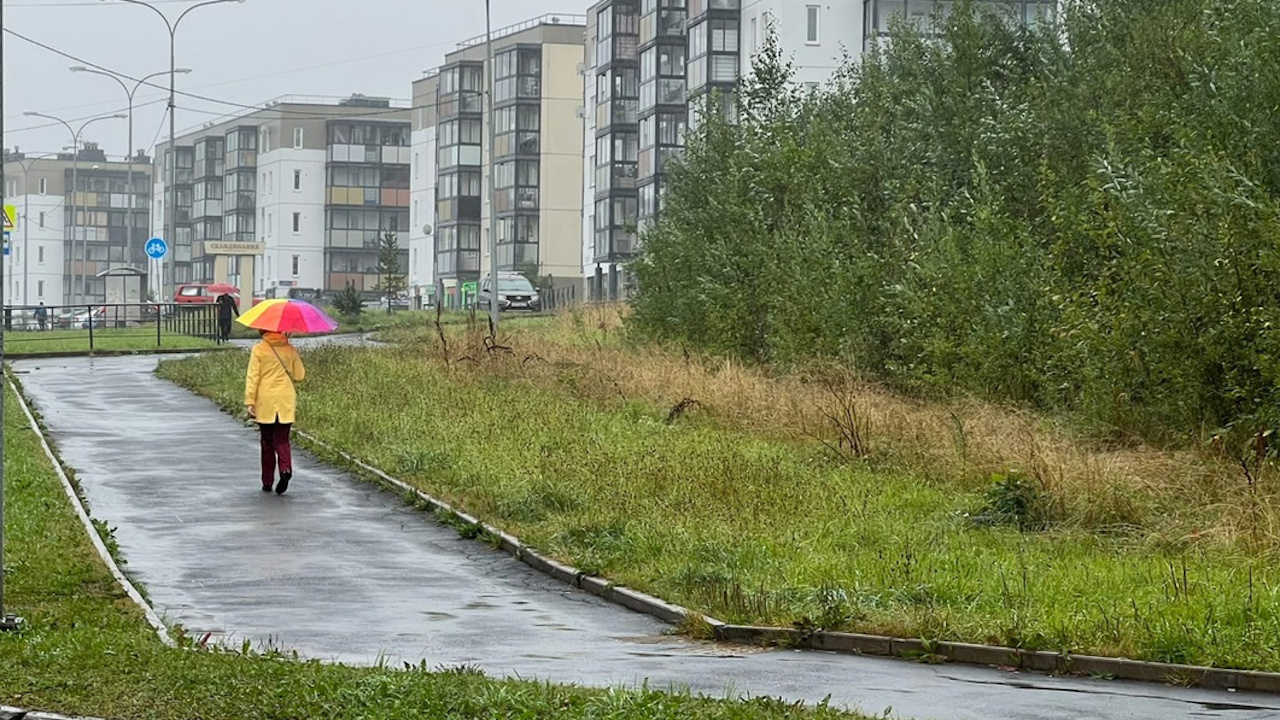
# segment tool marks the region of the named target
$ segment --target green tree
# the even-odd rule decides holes
[[[360,293],[356,288],[353,282],[348,281],[344,289],[338,293],[334,299],[334,306],[338,313],[352,319],[358,318],[363,313],[363,298]]]
[[[377,291],[386,299],[388,315],[393,312],[395,298],[406,290],[408,286],[407,277],[402,267],[402,251],[399,246],[396,234],[392,232],[386,232],[380,237],[377,272],[379,277]]]
[[[1107,433],[1184,437],[1221,428],[1250,433],[1280,425],[1280,124],[1274,121],[1280,98],[1280,3],[1261,0],[1111,0],[1104,3],[1066,3],[1054,22],[1029,27],[973,2],[958,2],[950,15],[925,28],[897,23],[889,43],[875,47],[816,92],[802,92],[772,37],[737,91],[736,113],[711,97],[669,177],[661,220],[643,235],[641,256],[632,264],[640,287],[630,322],[638,332],[766,362],[804,362],[816,356],[842,359],[905,389],[926,394],[971,393],[1079,414]]]

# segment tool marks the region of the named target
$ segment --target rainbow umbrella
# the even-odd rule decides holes
[[[294,299],[270,299],[262,302],[239,316],[238,322],[250,328],[267,331],[285,333],[300,333],[309,334],[334,332],[339,324],[319,308],[305,301]]]

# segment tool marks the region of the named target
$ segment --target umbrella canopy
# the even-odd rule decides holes
[[[239,288],[233,285],[221,283],[215,283],[208,286],[207,290],[210,295],[216,296],[225,294],[236,295],[238,296],[240,292]]]
[[[305,301],[294,299],[270,299],[262,302],[239,316],[238,322],[253,329],[284,333],[300,333],[309,334],[334,332],[339,324],[319,308]]]

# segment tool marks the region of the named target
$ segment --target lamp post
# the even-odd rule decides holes
[[[164,22],[169,33],[170,45],[170,80],[168,105],[169,123],[169,140],[167,148],[170,159],[168,166],[167,177],[171,189],[167,215],[169,219],[165,231],[165,238],[174,249],[166,258],[172,267],[173,262],[171,258],[176,254],[177,240],[176,236],[177,206],[177,161],[175,108],[176,88],[176,34],[181,23],[190,13],[199,8],[224,3],[242,3],[246,0],[206,0],[189,7],[181,13],[175,21],[170,21],[167,15],[154,5],[142,0],[121,0],[121,2],[137,5],[147,8],[159,15]],[[161,273],[160,296],[164,297],[163,261],[161,263]]]
[[[486,24],[486,46],[488,85],[487,113],[489,126],[488,139],[489,146],[488,191],[490,255],[490,286],[489,303],[491,332],[495,342],[498,335],[499,320],[500,314],[498,298],[499,287],[497,250],[498,246],[496,231],[496,157],[496,119],[494,113],[494,97],[496,89],[496,69],[494,65],[491,0],[485,0]]]
[[[134,128],[134,102],[137,91],[151,79],[171,73],[186,74],[192,72],[190,68],[177,68],[171,71],[162,71],[145,76],[139,80],[130,88],[123,79],[115,74],[82,66],[73,66],[69,70],[74,73],[87,73],[106,77],[118,82],[126,94],[128,101],[128,138],[127,145],[128,153],[127,186],[128,208],[126,226],[125,262],[127,267],[133,267],[133,255],[132,251],[135,229],[136,192],[134,186],[133,170],[135,153],[133,132]]]
[[[30,217],[29,204],[30,193],[29,180],[29,171],[37,160],[56,157],[58,153],[43,153],[36,156],[16,161],[22,170],[23,178],[23,190],[24,204],[22,216],[23,244],[22,254],[23,276],[23,294],[22,303],[24,307],[29,307],[29,221]]]
[[[127,119],[127,114],[119,113],[90,119],[81,124],[79,130],[74,129],[68,122],[52,115],[33,111],[29,111],[24,114],[30,117],[39,117],[55,121],[66,127],[72,137],[73,168],[71,194],[72,199],[71,214],[71,261],[75,264],[75,249],[78,224],[76,215],[78,210],[78,166],[80,143],[81,136],[87,127],[97,122],[114,119]],[[84,300],[84,275],[82,263],[79,281],[76,284],[77,296],[72,296],[77,305]],[[87,256],[87,248],[82,241],[82,255]]]

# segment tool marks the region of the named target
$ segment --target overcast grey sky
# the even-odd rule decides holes
[[[328,96],[366,95],[409,98],[411,82],[441,61],[457,42],[484,33],[484,0],[247,0],[197,9],[183,21],[178,34],[178,67],[192,67],[192,74],[178,76],[178,88],[224,101],[254,105],[285,94]],[[136,77],[168,69],[168,34],[160,17],[148,9],[113,0],[4,0],[4,27],[93,63]],[[107,78],[68,71],[76,63],[6,33],[4,56],[4,146],[31,152],[55,151],[70,144],[70,135],[64,127],[36,129],[47,122],[23,116],[27,110],[46,112],[68,120],[124,110],[124,90]],[[493,0],[495,29],[547,13],[584,14],[590,0]],[[164,114],[166,91],[144,87],[136,96],[134,146],[150,149],[159,131],[168,132]],[[178,96],[178,132],[237,108]],[[99,142],[111,156],[126,155],[126,122],[107,121],[90,126],[83,139]],[[196,0],[152,0],[156,6],[173,19]]]

